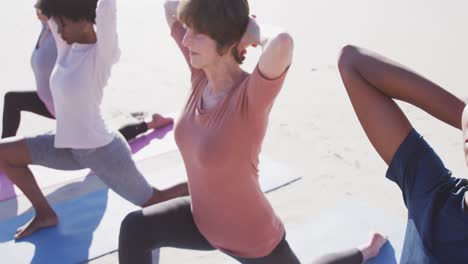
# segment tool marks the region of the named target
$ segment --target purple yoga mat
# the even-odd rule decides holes
[[[157,139],[163,139],[166,135],[168,133],[173,130],[173,124],[167,126],[153,131],[145,135],[139,137],[130,141],[129,144],[131,148],[132,152],[132,154],[135,154],[146,146],[150,144],[152,140]]]
[[[11,198],[16,197],[16,195],[13,184],[4,173],[0,173],[0,201],[11,199]]]

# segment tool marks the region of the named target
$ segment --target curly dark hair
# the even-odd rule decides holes
[[[38,0],[37,8],[41,10],[42,14],[49,18],[54,17],[64,17],[76,21],[85,20],[90,22],[95,23],[97,2],[99,0]]]
[[[182,0],[177,13],[178,20],[197,31],[209,36],[217,42],[217,48],[218,54],[223,55],[228,47],[241,40],[249,22],[249,7],[248,0]],[[241,64],[245,57],[233,48],[232,54],[237,63]]]

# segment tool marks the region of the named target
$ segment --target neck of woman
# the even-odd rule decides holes
[[[96,30],[95,32],[94,26],[93,24],[89,24],[85,29],[82,33],[79,41],[76,42],[79,44],[95,44],[97,41]]]
[[[208,83],[206,87],[207,92],[214,94],[219,93],[226,93],[234,87],[241,80],[245,73],[235,61],[231,62],[219,63],[210,67],[203,69],[208,79]]]

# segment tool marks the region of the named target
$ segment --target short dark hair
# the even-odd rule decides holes
[[[220,55],[224,54],[226,48],[241,40],[246,30],[249,20],[249,5],[247,0],[182,0],[179,6],[177,16],[180,21],[196,31],[209,36],[217,42],[217,50]],[[232,54],[237,62],[241,64],[245,57],[234,48]]]
[[[96,15],[97,0],[40,0],[37,6],[45,16],[49,18],[54,17],[64,17],[76,21],[85,20],[90,22],[95,23]]]

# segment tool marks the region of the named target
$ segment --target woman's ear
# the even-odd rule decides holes
[[[242,47],[240,41],[236,41],[230,48],[231,52],[231,54],[238,63],[241,64],[245,60],[247,52],[246,47]]]

